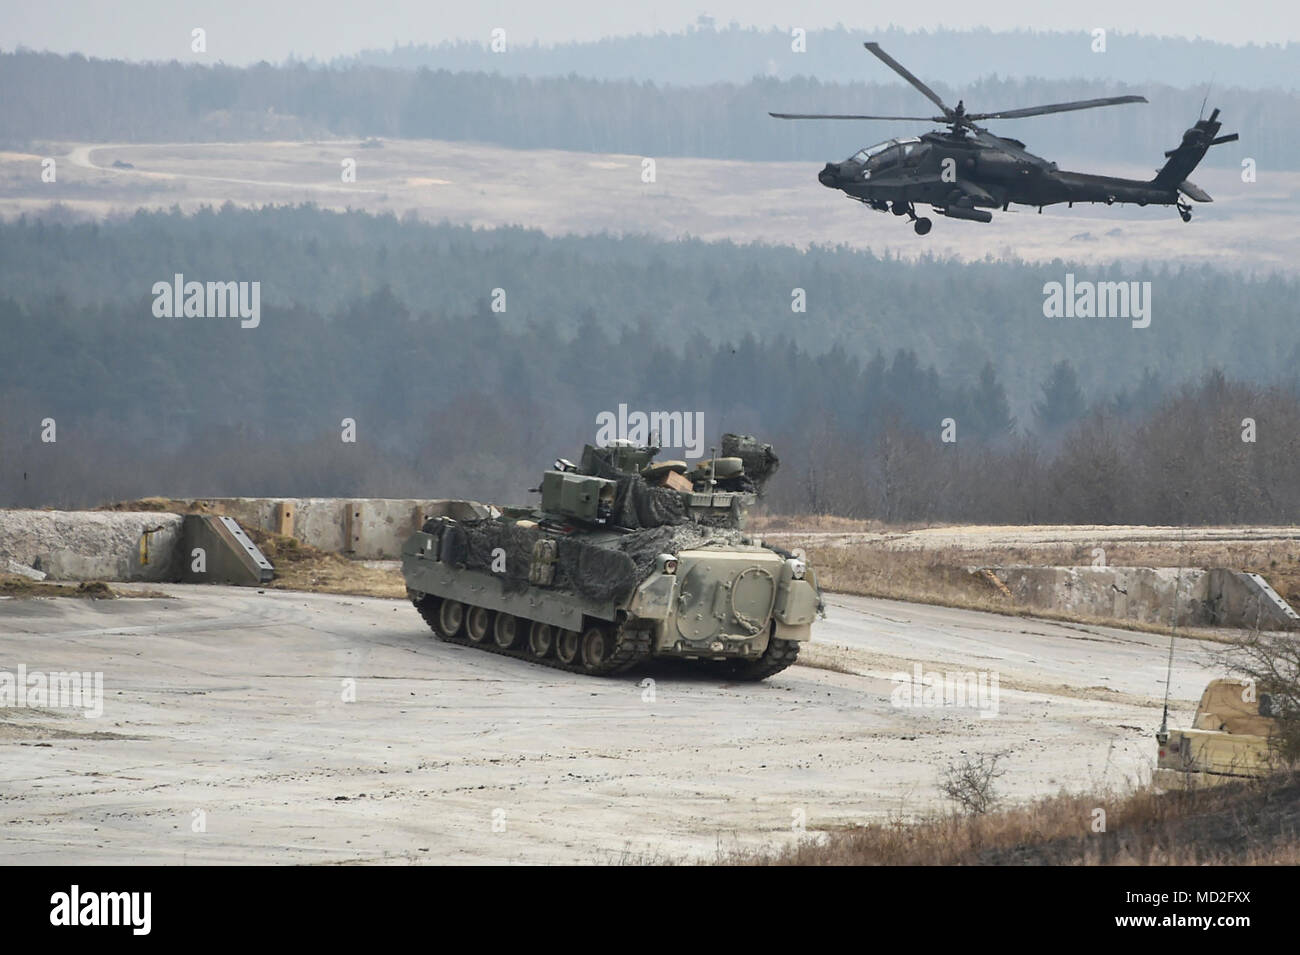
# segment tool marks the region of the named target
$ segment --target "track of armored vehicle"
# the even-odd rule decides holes
[[[631,630],[594,623],[583,632],[560,630],[539,621],[532,621],[462,604],[449,612],[450,619],[462,618],[455,630],[440,616],[449,602],[435,596],[407,593],[415,607],[435,635],[444,642],[468,646],[568,671],[601,676],[622,674],[651,659],[653,646],[650,634],[643,630]],[[721,676],[737,680],[761,680],[797,662],[799,643],[774,637],[764,653],[757,661],[708,661]],[[476,613],[480,615],[472,631],[467,618]]]

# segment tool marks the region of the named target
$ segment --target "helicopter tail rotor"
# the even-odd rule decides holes
[[[1189,189],[1181,189],[1188,177],[1202,159],[1211,146],[1239,140],[1238,134],[1218,135],[1222,124],[1217,120],[1220,110],[1215,108],[1208,119],[1199,120],[1184,132],[1182,142],[1178,147],[1165,153],[1167,161],[1151,182],[1158,187],[1179,189],[1196,201],[1211,201],[1205,193],[1193,186]]]

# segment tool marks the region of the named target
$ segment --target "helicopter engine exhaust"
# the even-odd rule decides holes
[[[948,217],[984,223],[992,222],[992,213],[987,210],[950,206],[942,210],[942,214]]]

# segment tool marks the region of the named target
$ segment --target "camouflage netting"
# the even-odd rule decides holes
[[[725,457],[739,457],[743,463],[744,477],[749,479],[755,493],[762,494],[765,484],[775,473],[780,463],[770,444],[761,444],[751,436],[727,433],[722,436],[721,455]]]
[[[733,545],[739,542],[741,534],[735,530],[710,528],[690,523],[644,529],[596,544],[579,537],[560,539],[555,586],[578,593],[589,599],[621,601],[631,595],[632,590],[650,575],[660,554],[675,554],[714,541]]]
[[[596,602],[620,601],[629,596],[639,581],[636,564],[632,557],[616,545],[622,541],[614,542],[609,546],[599,546],[578,538],[567,538],[559,540],[554,585],[558,589],[572,591]]]
[[[734,545],[742,537],[738,531],[701,526],[690,522],[644,529],[595,542],[582,536],[551,538],[536,527],[522,526],[510,521],[489,520],[466,523],[447,523],[443,532],[442,559],[451,564],[492,572],[494,551],[499,547],[504,553],[504,572],[498,571],[507,592],[527,591],[535,541],[545,538],[557,540],[554,581],[545,589],[572,592],[594,602],[621,601],[628,597],[636,586],[652,572],[657,555],[699,547],[711,541]]]
[[[493,571],[504,579],[504,589],[508,592],[522,592],[529,587],[529,572],[534,543],[541,535],[537,529],[523,526],[510,522],[488,520],[458,526],[468,541],[463,563],[468,567]],[[493,552],[499,548],[504,552],[504,572],[494,569]]]
[[[690,520],[681,492],[669,488],[652,486],[639,475],[620,471],[610,460],[611,450],[606,448],[589,448],[589,454],[584,454],[584,463],[589,463],[591,473],[599,477],[616,481],[618,485],[611,515],[611,524],[632,530],[684,524]]]
[[[655,528],[686,523],[689,519],[686,506],[679,491],[670,488],[650,486],[640,475],[622,475],[617,478],[618,484],[612,514],[612,521],[615,525],[630,529]]]

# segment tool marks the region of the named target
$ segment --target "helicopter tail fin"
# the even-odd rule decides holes
[[[1237,140],[1238,134],[1217,136],[1221,124],[1217,120],[1220,111],[1216,108],[1208,119],[1199,120],[1183,134],[1182,142],[1177,148],[1166,152],[1167,161],[1152,181],[1154,186],[1178,189],[1203,158],[1210,146]]]
[[[1204,203],[1213,202],[1212,197],[1202,189],[1189,180],[1185,180],[1177,186],[1179,191],[1195,201]]]

